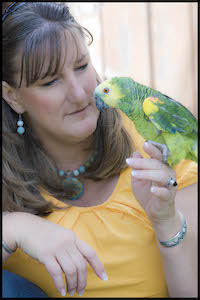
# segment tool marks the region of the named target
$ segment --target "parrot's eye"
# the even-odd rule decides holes
[[[108,94],[110,90],[109,88],[104,88],[103,92],[106,94]]]

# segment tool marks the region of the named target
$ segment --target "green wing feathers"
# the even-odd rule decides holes
[[[161,94],[157,97],[150,97],[145,99],[143,103],[143,108],[144,112],[149,118],[155,127],[161,132],[164,139],[171,153],[173,153],[173,158],[171,158],[171,165],[176,164],[176,161],[180,161],[182,159],[190,159],[197,162],[197,121],[195,117],[181,104],[175,101],[167,96]],[[170,157],[169,162],[170,164]]]

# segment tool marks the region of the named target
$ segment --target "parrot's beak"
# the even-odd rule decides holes
[[[97,109],[101,112],[108,108],[110,107],[101,99],[101,98],[98,94],[98,92],[94,91],[93,97],[95,101]]]

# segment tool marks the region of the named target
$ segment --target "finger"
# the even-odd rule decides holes
[[[143,146],[144,151],[152,158],[158,159],[158,160],[162,161],[163,157],[163,155],[161,151],[156,147],[150,143],[146,142],[145,142]]]
[[[171,175],[172,174],[170,174],[162,169],[158,170],[132,170],[131,175],[138,179],[140,179],[154,181],[164,186],[165,185],[167,184],[168,180]]]
[[[143,158],[143,157],[139,151],[136,151],[132,153],[131,158]]]
[[[160,199],[166,201],[168,201],[173,198],[172,195],[172,191],[168,189],[165,187],[152,186],[151,189],[151,193]]]
[[[133,159],[139,159],[137,158],[142,159],[143,157],[140,153],[139,151],[136,151],[132,153],[130,158],[127,158],[126,161],[129,166],[130,166],[129,162]],[[136,182],[138,181],[135,177],[133,181]]]
[[[67,287],[67,292],[72,296],[75,291],[77,287],[77,270],[76,266],[69,255],[67,255],[69,254],[65,252],[57,255],[56,258],[62,269],[65,274]]]
[[[133,168],[138,169],[152,169],[156,170],[158,169],[165,168],[167,167],[158,160],[156,159],[142,158],[144,159],[138,158],[130,158],[126,160],[127,164]]]
[[[86,243],[77,237],[76,242],[76,244],[77,248],[84,257],[86,259],[93,269],[97,276],[103,280],[107,280],[108,278],[104,267],[97,255],[96,251]]]
[[[132,159],[142,159],[143,157],[139,151],[136,151],[132,153],[131,157],[126,159],[127,164],[130,166],[129,163]],[[132,178],[132,182],[133,184],[138,182],[139,181],[141,180],[134,178]]]
[[[77,285],[76,289],[78,294],[79,294],[85,290],[87,283],[88,268],[86,259],[85,259],[79,251],[78,249],[74,249],[73,252],[70,253],[71,258],[76,266],[77,272]]]
[[[54,257],[47,257],[42,260],[44,261],[40,261],[45,267],[46,269],[49,273],[52,278],[56,288],[60,292],[62,296],[64,296],[66,295],[66,291],[65,284],[62,274],[62,272],[61,268],[59,264]]]

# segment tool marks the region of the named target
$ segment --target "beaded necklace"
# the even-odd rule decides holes
[[[84,185],[81,181],[76,178],[77,177],[81,174],[84,174],[94,161],[94,159],[93,154],[88,161],[84,162],[82,166],[77,170],[72,171],[68,170],[65,173],[63,170],[59,170],[57,169],[58,174],[61,178],[61,182],[64,188],[64,189],[68,190],[72,184],[75,188],[75,190],[70,197],[67,198],[70,200],[75,200],[79,199],[82,195],[84,191]]]

